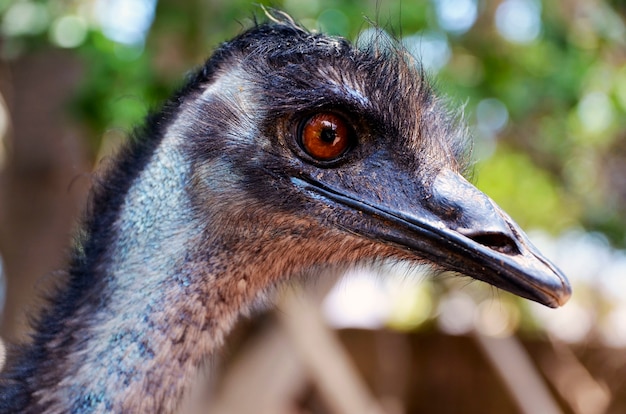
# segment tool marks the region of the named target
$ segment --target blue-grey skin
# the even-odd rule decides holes
[[[176,413],[205,359],[214,354],[238,317],[264,298],[275,286],[315,268],[348,266],[388,259],[433,263],[441,268],[460,272],[552,307],[564,304],[571,292],[566,278],[536,250],[516,224],[489,199],[461,176],[465,166],[465,131],[434,95],[413,60],[398,47],[372,44],[358,51],[343,39],[308,33],[287,20],[258,26],[223,45],[161,112],[150,117],[144,132],[123,152],[94,188],[92,203],[63,288],[57,292],[35,326],[33,342],[12,355],[0,383],[0,413]],[[301,125],[315,113],[332,113],[346,121],[352,137],[348,150],[332,160],[316,160],[301,144]]]

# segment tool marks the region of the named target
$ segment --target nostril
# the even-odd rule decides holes
[[[479,233],[477,234],[466,234],[467,237],[478,243],[498,252],[509,255],[513,255],[520,254],[519,248],[513,239],[502,233]]]

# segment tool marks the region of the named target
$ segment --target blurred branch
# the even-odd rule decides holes
[[[528,355],[517,338],[513,336],[498,338],[487,336],[474,331],[473,337],[503,381],[520,410],[523,414],[558,414],[562,413]]]
[[[568,346],[555,340],[550,340],[555,357],[544,359],[541,365],[547,378],[553,383],[555,388],[576,414],[604,414],[611,404],[612,396],[610,391],[606,385],[598,382],[578,359]]]
[[[283,312],[279,313],[282,324],[296,349],[324,400],[335,414],[383,414],[382,409],[369,391],[337,338],[324,322],[318,306],[302,292],[290,293],[280,301],[280,308]]]

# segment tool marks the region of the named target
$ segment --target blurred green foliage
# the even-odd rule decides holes
[[[374,21],[398,38],[435,33],[442,41],[434,52],[449,51],[444,65],[434,77],[435,86],[455,104],[465,104],[466,118],[475,131],[478,184],[525,227],[539,226],[555,233],[576,225],[604,232],[616,246],[626,246],[626,46],[625,6],[616,0],[606,2],[517,0],[439,0],[371,2],[316,0],[271,1],[273,7],[282,8],[307,27],[354,39]],[[125,46],[105,37],[98,22],[98,1],[36,0],[0,0],[3,59],[10,60],[44,47],[65,47],[82,57],[87,73],[71,109],[78,120],[92,131],[94,150],[99,147],[106,130],[130,131],[150,108],[157,107],[182,80],[186,71],[200,64],[220,42],[228,39],[250,26],[253,16],[264,19],[260,5],[269,1],[159,1],[145,45]],[[521,5],[540,13],[539,30],[529,41],[506,38],[507,25],[524,24],[523,18],[506,21],[504,28],[496,22],[506,3],[512,7]],[[475,12],[472,23],[464,29],[448,27],[443,14],[461,10],[468,5],[475,7],[457,18],[455,25]],[[79,37],[82,21],[86,29],[83,40]],[[79,20],[59,20],[68,16],[79,16]],[[76,36],[63,38],[65,32]],[[16,24],[16,15],[24,20]],[[444,10],[446,4],[455,6]]]

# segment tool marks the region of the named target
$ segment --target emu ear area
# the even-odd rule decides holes
[[[333,224],[371,240],[392,245],[417,258],[426,259],[447,270],[455,271],[488,283],[517,295],[551,307],[562,306],[571,296],[571,288],[565,275],[535,248],[517,224],[488,197],[454,171],[444,168],[423,178],[415,177],[411,179],[393,172],[371,160],[351,171],[318,171],[315,175],[304,173],[292,178],[292,182],[303,191],[341,212],[333,216]]]

